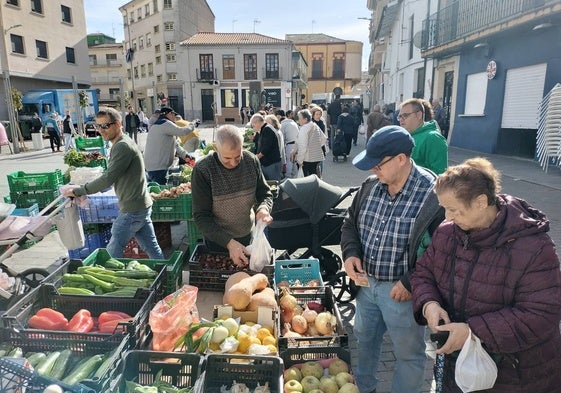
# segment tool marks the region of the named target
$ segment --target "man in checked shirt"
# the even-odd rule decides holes
[[[355,374],[360,393],[376,392],[377,381],[376,377],[384,333],[388,331],[392,340],[397,362],[392,384],[392,393],[419,393],[423,382],[425,360],[424,328],[417,325],[413,317],[410,286],[408,277],[414,268],[416,258],[430,242],[430,234],[443,219],[443,212],[433,191],[436,175],[430,171],[415,164],[410,157],[414,144],[412,137],[404,128],[397,126],[387,126],[378,130],[369,140],[365,151],[356,156],[352,163],[359,169],[372,171],[374,175],[366,180],[355,197],[342,227],[341,244],[345,270],[350,278],[362,286],[356,298],[356,312],[354,330],[358,343],[358,368]]]

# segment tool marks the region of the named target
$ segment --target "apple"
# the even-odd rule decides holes
[[[303,377],[301,371],[296,367],[290,367],[284,371],[284,378],[285,382],[292,380],[295,380],[299,382],[301,381]]]
[[[304,377],[309,376],[313,376],[317,378],[318,379],[325,374],[323,368],[321,364],[315,361],[310,361],[305,363],[304,363],[301,368],[301,372]]]
[[[331,380],[336,381],[334,375],[325,375],[320,378],[320,382],[327,379]]]
[[[335,360],[329,364],[328,368],[330,376],[331,375],[336,375],[342,372],[349,372],[349,368],[348,364],[344,361],[340,359]]]
[[[322,376],[322,380],[320,380],[320,390],[321,390],[325,393],[338,393],[339,387],[335,379],[336,378],[328,378],[330,377],[324,378]]]
[[[323,391],[319,389],[315,389],[309,392],[310,393],[326,393],[324,392]]]
[[[346,383],[340,388],[338,393],[360,393],[358,387],[352,383]]]
[[[284,386],[284,393],[301,392],[303,391],[303,388],[299,381],[293,380],[289,380],[291,381],[286,382]]]
[[[302,386],[303,390],[301,391],[304,393],[310,393],[311,391],[319,389],[320,383],[319,379],[313,376],[305,376],[300,382]]]
[[[337,374],[335,378],[337,382],[337,383],[340,388],[347,383],[352,383],[354,382],[354,378],[349,373],[345,372],[340,372],[342,373]]]

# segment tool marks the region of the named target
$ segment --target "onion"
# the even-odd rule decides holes
[[[320,335],[314,323],[309,323],[308,325],[308,329],[306,333],[307,336],[318,336]]]
[[[333,332],[332,316],[331,313],[327,312],[323,312],[318,314],[315,321],[315,325],[318,331],[321,335],[325,335],[332,334]]]
[[[281,321],[283,324],[291,322],[294,316],[294,313],[292,309],[281,309]]]
[[[295,338],[296,337],[301,337],[301,335],[291,330],[291,326],[290,323],[285,323],[282,332],[282,336],[290,338],[291,337]]]
[[[282,291],[283,291],[283,295],[280,300],[279,303],[281,308],[285,310],[290,310],[294,311],[294,310],[298,304],[297,303],[297,299],[288,292],[286,288],[283,288]]]
[[[302,334],[306,332],[307,328],[307,322],[305,318],[303,316],[299,315],[295,315],[292,320],[291,322],[292,330],[296,332],[297,333]]]
[[[309,324],[314,322],[317,316],[317,312],[313,310],[310,310],[307,306],[306,308],[303,312],[302,315]]]
[[[324,311],[324,307],[321,303],[313,301],[311,301],[307,303],[307,307],[311,310],[313,310],[319,313],[323,311]]]
[[[314,279],[307,282],[305,286],[310,287],[319,287],[320,285],[320,281],[318,279]]]
[[[302,314],[304,310],[301,305],[296,305],[296,306],[293,310],[295,315],[302,315]]]

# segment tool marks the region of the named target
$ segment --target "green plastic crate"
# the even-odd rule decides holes
[[[166,290],[166,294],[174,293],[180,284],[181,286],[182,278],[182,274],[183,256],[181,251],[175,251],[168,260],[161,260],[139,259],[139,262],[148,266],[153,269],[155,269],[157,265],[162,264],[167,266],[167,276],[165,286]],[[111,257],[108,251],[103,248],[99,248],[91,253],[87,258],[82,261],[83,265],[86,266],[95,264],[103,266]],[[133,259],[128,258],[115,258],[118,260],[127,263]]]
[[[105,158],[102,158],[97,160],[92,160],[85,166],[90,167],[102,167],[103,169],[107,169],[107,161]]]
[[[9,188],[11,193],[18,193],[42,191],[56,191],[59,186],[63,184],[62,170],[58,169],[53,172],[41,173],[26,173],[22,171],[15,172],[8,175],[7,176]]]
[[[203,242],[203,234],[198,228],[194,220],[195,219],[190,219],[188,220],[187,221],[187,233],[189,244],[189,252],[193,252],[196,247],[196,245],[202,242]]]
[[[59,194],[58,190],[43,190],[45,191],[25,192],[10,192],[10,197],[11,203],[15,204],[19,208],[28,208],[32,206],[37,203],[40,210],[44,208],[57,198]]]
[[[154,199],[153,201],[151,218],[155,221],[174,221],[190,219],[192,216],[192,194],[181,194],[175,198],[162,198]],[[163,190],[171,188],[170,186],[149,185],[149,193],[159,193]]]
[[[90,138],[76,137],[75,140],[76,146],[79,151],[91,148],[102,148],[105,146],[105,142],[101,136]]]

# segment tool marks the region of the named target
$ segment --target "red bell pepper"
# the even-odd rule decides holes
[[[112,333],[116,332],[117,326],[118,328],[119,323],[126,323],[130,322],[133,318],[128,318],[126,319],[117,319],[109,320],[102,324],[98,324],[98,331],[101,333]],[[119,331],[123,331],[123,327],[119,327]]]
[[[50,308],[42,308],[34,315],[30,319],[28,323],[31,328],[46,330],[66,330],[67,324],[68,326],[68,321],[63,314],[57,311]]]
[[[94,321],[89,310],[81,309],[72,317],[68,324],[67,329],[69,331],[81,333],[85,333],[89,332],[93,329],[94,325]]]
[[[131,316],[123,312],[115,311],[108,311],[100,314],[98,318],[98,326],[100,326],[110,321],[115,320],[128,319],[132,318]]]

